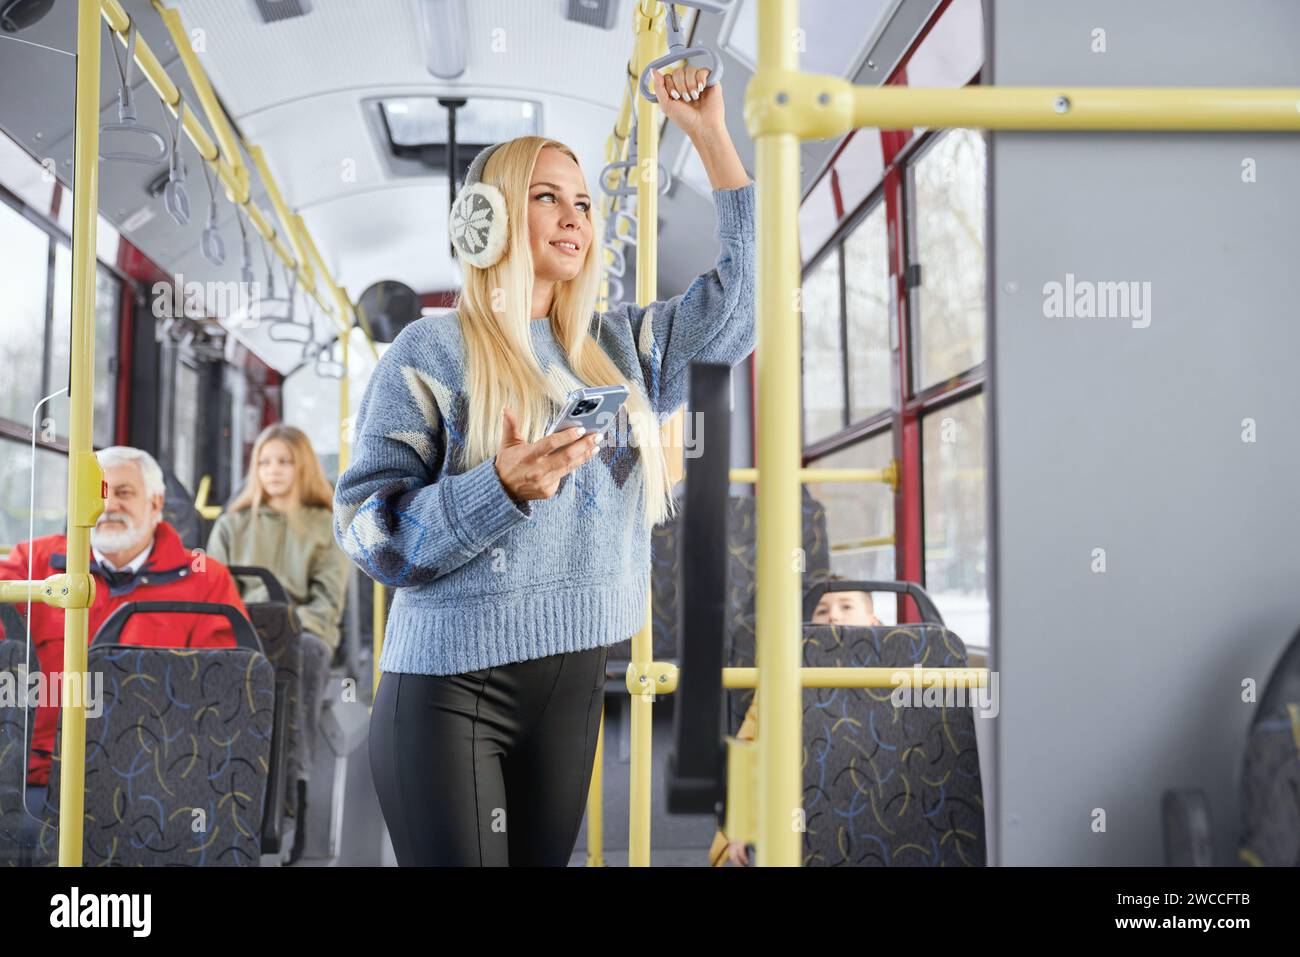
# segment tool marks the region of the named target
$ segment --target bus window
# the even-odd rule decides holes
[[[0,390],[0,416],[23,429],[30,429],[34,407],[39,400],[51,390],[41,391],[44,384],[41,375],[30,372],[42,368],[48,327],[49,299],[48,287],[50,243],[47,233],[5,203],[0,202],[0,247],[5,251],[0,260],[0,287],[3,291],[4,307],[0,312],[0,368],[7,370],[28,370],[26,375],[6,375],[6,387]]]
[[[31,470],[30,445],[6,438],[0,438],[0,546],[9,547],[36,536],[62,533],[65,529],[67,462],[66,455],[37,446],[34,479]],[[29,530],[29,515],[33,515],[32,506],[33,488],[35,492],[34,519]]]
[[[338,381],[318,376],[314,363],[309,362],[296,370],[283,381],[284,422],[302,430],[309,438],[327,478],[333,483],[337,478],[340,446],[338,431]]]
[[[799,208],[799,230],[801,261],[805,264],[817,253],[833,233],[838,224],[831,177],[829,175],[821,177]]]
[[[846,324],[850,389],[849,421],[857,422],[890,407],[890,324],[891,318],[885,204],[879,201],[868,215],[857,225],[844,242]]]
[[[95,334],[94,429],[93,443],[98,447],[114,445],[114,437],[117,355],[117,320],[120,314],[121,282],[101,265],[96,270]],[[55,245],[51,336],[47,359],[47,373],[51,391],[67,387],[70,368],[71,302],[71,249],[60,240]],[[70,415],[68,397],[63,395],[50,401],[47,414],[54,419],[58,436],[66,438]]]
[[[195,474],[196,454],[196,437],[199,433],[199,371],[178,360],[175,367],[175,376],[171,422],[171,469],[188,492],[195,493],[198,478]]]
[[[917,367],[914,371],[917,391],[970,369],[983,361],[985,316],[984,289],[985,257],[984,227],[985,211],[985,141],[980,133],[959,128],[939,136],[910,167],[911,259],[921,265],[921,282],[912,297],[913,333],[918,346],[914,351]]]
[[[839,248],[834,248],[805,274],[802,286],[804,446],[845,428],[843,366],[843,343],[841,315]]]
[[[987,648],[989,633],[989,603],[987,587],[987,558],[985,438],[985,406],[983,393],[940,408],[922,418],[922,464],[924,495],[924,541],[925,587],[949,626],[972,648]]]

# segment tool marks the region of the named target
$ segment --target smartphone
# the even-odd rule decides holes
[[[548,435],[571,428],[580,426],[591,432],[603,432],[613,425],[619,410],[629,395],[627,387],[620,385],[587,387],[573,391],[567,397],[558,418],[552,422],[546,433]]]

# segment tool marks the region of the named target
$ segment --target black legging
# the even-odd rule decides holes
[[[566,866],[575,845],[589,787],[601,715],[607,647],[444,676],[386,673],[382,676],[371,717],[369,736],[371,768],[382,810],[399,865],[480,866]]]

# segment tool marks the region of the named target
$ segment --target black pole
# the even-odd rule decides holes
[[[441,99],[437,100],[448,112],[447,151],[447,159],[449,190],[449,214],[455,203],[456,196],[460,188],[459,175],[458,148],[456,129],[457,109],[467,104],[465,99]],[[455,249],[449,240],[449,250],[454,259]]]

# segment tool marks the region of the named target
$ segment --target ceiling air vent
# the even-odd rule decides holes
[[[618,0],[567,0],[566,18],[574,22],[609,30],[614,28],[617,18]]]
[[[254,0],[254,4],[263,22],[268,23],[277,22],[303,16],[311,11],[311,0]]]

